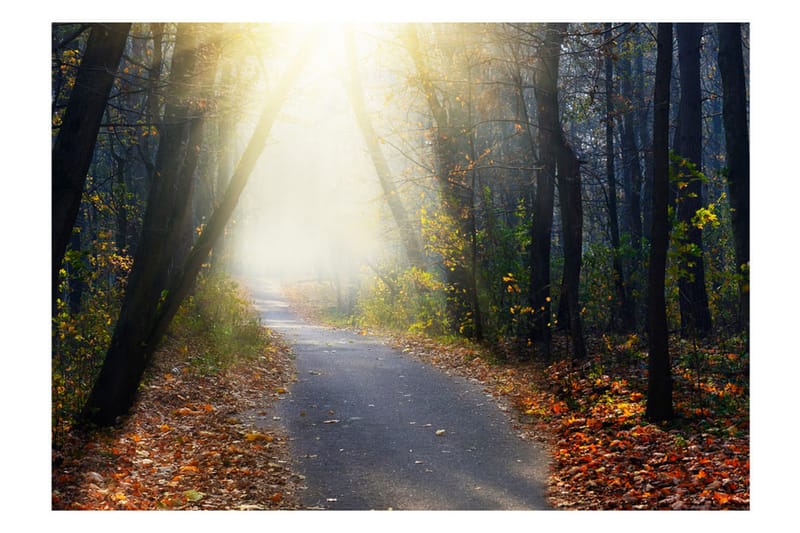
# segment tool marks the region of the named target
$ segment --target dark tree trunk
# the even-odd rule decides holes
[[[628,293],[627,284],[621,255],[615,162],[614,137],[614,125],[615,115],[613,77],[613,58],[610,50],[608,50],[605,59],[606,117],[605,123],[606,145],[606,171],[608,183],[608,195],[607,200],[609,215],[609,226],[612,255],[612,265],[614,273],[614,285],[616,296],[613,302],[611,322],[612,328],[619,331],[631,331],[634,327],[635,317]],[[608,34],[607,38],[611,40],[611,24],[605,23],[605,29]]]
[[[551,348],[551,290],[550,267],[551,238],[554,206],[555,179],[560,142],[560,125],[558,95],[558,75],[561,45],[568,24],[549,23],[544,25],[544,40],[538,51],[537,66],[534,76],[534,91],[537,105],[539,155],[536,192],[533,221],[531,227],[531,279],[529,302],[533,311],[530,320],[530,334],[536,350],[549,359]]]
[[[133,279],[129,280],[120,318],[100,374],[82,414],[83,421],[103,426],[113,425],[118,417],[126,414],[133,402],[142,376],[159,342],[183,300],[189,293],[214,244],[222,233],[255,166],[264,147],[277,113],[300,72],[314,39],[309,38],[306,45],[290,66],[263,112],[250,141],[239,162],[222,199],[179,269],[160,293],[149,292],[146,297],[132,285]],[[180,73],[190,67],[185,54],[193,55],[192,51],[176,44],[176,54],[183,56],[178,65],[173,65],[173,73]],[[148,268],[150,278],[163,278],[163,272],[154,272]],[[137,268],[135,261],[131,279]],[[165,177],[161,173],[159,182]]]
[[[582,236],[583,214],[581,191],[581,178],[579,162],[573,150],[562,134],[558,158],[558,183],[564,243],[564,263],[562,299],[560,305],[567,309],[568,325],[573,345],[573,354],[575,359],[582,359],[586,357],[586,352],[579,301],[580,274],[582,258]]]
[[[749,326],[749,218],[750,174],[748,108],[745,73],[742,46],[741,25],[737,23],[718,24],[719,36],[719,51],[718,62],[723,85],[723,116],[727,161],[727,177],[732,217],[736,262],[741,277],[739,310],[740,328],[746,331]]]
[[[394,184],[393,178],[387,162],[380,147],[378,137],[367,114],[364,103],[363,92],[357,62],[354,38],[351,30],[346,35],[346,45],[348,64],[350,75],[350,84],[348,92],[356,119],[364,139],[385,197],[398,229],[401,242],[410,265],[420,269],[424,269],[424,255],[399,194]]]
[[[670,85],[672,66],[672,23],[659,23],[657,38],[658,46],[654,95],[653,149],[654,153],[653,198],[651,241],[649,264],[647,325],[649,350],[648,363],[648,386],[646,412],[649,421],[659,422],[673,419],[671,364],[668,343],[668,330],[665,293],[665,276],[667,252],[669,241],[668,203],[669,197],[669,127]]]
[[[151,186],[141,234],[116,327],[100,374],[85,408],[85,414],[88,419],[101,425],[109,425],[132,404],[138,384],[156,346],[147,344],[155,315],[163,300],[169,281],[174,253],[180,242],[185,214],[191,202],[191,188],[197,155],[195,148],[201,141],[201,121],[189,102],[194,95],[189,91],[198,69],[200,43],[199,32],[190,25],[181,25],[178,29],[170,79],[171,94],[165,112],[165,124],[161,131],[155,170],[155,179]]]
[[[677,218],[686,230],[681,243],[683,250],[680,262],[681,275],[679,279],[679,303],[681,318],[681,335],[686,336],[706,336],[712,327],[705,284],[705,274],[702,238],[702,230],[691,221],[702,205],[702,180],[685,165],[678,165]],[[678,125],[674,150],[679,157],[693,165],[698,172],[702,172],[702,110],[700,72],[700,51],[703,23],[679,23],[677,27],[678,52],[680,75],[680,101]]]
[[[77,74],[76,81],[52,150],[52,285],[53,303],[57,292],[58,275],[79,209],[87,173],[92,160],[98,132],[108,97],[114,82],[116,70],[125,46],[131,24],[98,24],[93,25],[86,49]]]

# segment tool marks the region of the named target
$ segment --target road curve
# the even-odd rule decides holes
[[[538,443],[522,440],[511,428],[508,419],[478,382],[446,374],[390,347],[379,338],[307,323],[291,312],[276,283],[248,278],[245,282],[266,326],[280,333],[290,344],[296,356],[297,381],[277,405],[277,415],[290,437],[292,455],[307,487],[301,497],[306,509],[394,510],[535,510],[548,508],[544,495],[547,472],[547,455]]]

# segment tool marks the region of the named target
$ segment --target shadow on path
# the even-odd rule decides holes
[[[365,510],[374,509],[454,510],[547,509],[544,493],[547,476],[547,455],[538,443],[523,440],[513,432],[507,418],[478,382],[446,374],[392,348],[377,338],[307,323],[290,312],[277,284],[251,278],[245,282],[266,325],[283,335],[295,353],[298,380],[278,405],[278,415],[290,435],[292,452],[299,472],[306,476],[307,489],[301,497],[306,508]]]

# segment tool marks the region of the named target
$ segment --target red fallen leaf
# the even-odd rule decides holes
[[[278,492],[277,492],[272,495],[271,495],[269,499],[273,502],[276,503],[281,502],[283,498],[282,493]]]
[[[731,496],[729,494],[718,492],[714,492],[713,497],[713,498],[717,504],[721,505],[725,505],[726,504],[731,500]]]

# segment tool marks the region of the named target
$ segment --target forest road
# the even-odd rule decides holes
[[[306,509],[372,510],[533,510],[549,508],[544,497],[547,475],[547,455],[540,443],[522,440],[512,429],[507,416],[477,381],[449,375],[393,348],[379,338],[308,323],[291,312],[277,285],[266,280],[244,280],[266,325],[283,336],[290,343],[296,357],[297,380],[277,404],[274,414],[289,434],[291,451],[297,472],[305,476],[306,488],[300,496]]]

